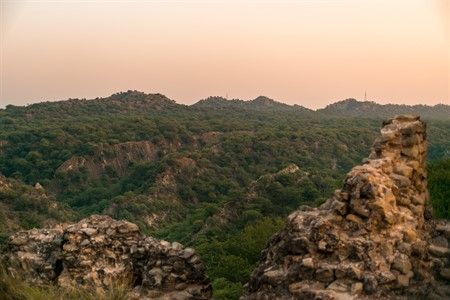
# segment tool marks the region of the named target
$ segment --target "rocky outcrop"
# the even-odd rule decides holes
[[[51,228],[22,231],[10,237],[3,255],[2,260],[10,273],[24,277],[33,284],[44,285],[55,284],[59,286],[89,288],[101,288],[106,289],[116,282],[127,282],[134,288],[128,293],[127,299],[141,299],[147,297],[153,299],[211,299],[211,287],[208,278],[205,274],[205,267],[192,248],[186,248],[177,242],[171,243],[158,240],[140,233],[137,225],[126,221],[117,221],[105,216],[94,215],[75,224],[67,225],[57,225]]]
[[[48,195],[46,190],[37,182],[34,187],[16,179],[8,178],[0,174],[0,246],[12,234],[20,230],[25,226],[44,226],[44,223],[53,222],[57,220],[64,220],[72,218],[73,214],[72,210],[67,206],[58,204],[54,198]]]
[[[89,176],[95,178],[99,177],[104,173],[106,168],[109,168],[120,176],[124,175],[129,168],[131,162],[141,163],[157,161],[158,157],[158,152],[162,149],[149,141],[138,141],[136,142],[129,142],[113,145],[97,150],[95,154],[83,157],[79,156],[74,156],[65,162],[57,169],[57,173],[63,173],[72,170],[77,170],[86,169]]]
[[[417,116],[399,116],[384,122],[380,137],[375,141],[369,157],[363,161],[363,165],[353,168],[347,175],[342,189],[335,192],[332,198],[318,208],[303,207],[289,216],[287,226],[272,237],[262,255],[260,262],[246,286],[242,299],[417,299],[426,295],[432,299],[448,299],[450,295],[450,277],[448,240],[450,236],[450,225],[443,221],[437,222],[430,220],[432,215],[427,188],[426,171],[426,126]]]
[[[161,139],[156,143],[150,140],[138,141],[134,141],[104,146],[100,146],[95,150],[93,154],[81,156],[73,156],[61,164],[55,172],[57,178],[66,173],[72,171],[77,171],[86,172],[87,179],[95,179],[100,177],[106,173],[110,175],[123,176],[129,174],[130,166],[134,163],[140,164],[161,161],[163,157],[180,149],[185,147],[195,149],[207,145],[211,147],[219,147],[218,140],[222,135],[233,134],[255,134],[251,131],[235,131],[230,133],[218,132],[208,132],[201,134],[192,136],[192,140],[184,141],[178,137],[171,141],[165,139]],[[1,140],[0,142],[0,151],[1,149]]]

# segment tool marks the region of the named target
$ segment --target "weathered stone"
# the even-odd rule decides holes
[[[26,244],[30,241],[29,240],[23,237],[19,236],[20,237],[14,238],[10,241],[10,244],[14,245],[19,246]]]
[[[417,171],[418,169],[419,171],[420,166],[421,166],[419,162],[415,160],[411,160],[413,161],[409,161],[405,164],[408,166],[412,168],[412,169]]]
[[[353,263],[348,263],[350,264],[342,264],[337,267],[335,273],[336,278],[340,279],[343,278],[348,278],[356,280],[360,280],[362,274],[361,270],[361,266]]]
[[[370,214],[370,210],[366,208],[364,204],[358,199],[352,199],[350,205],[351,211],[355,213],[357,215],[364,218],[368,218]]]
[[[327,265],[323,265],[317,269],[315,275],[315,279],[320,282],[329,282],[334,281],[334,271],[333,267]]]
[[[289,247],[291,252],[294,254],[303,254],[308,251],[309,250],[307,250],[311,243],[307,237],[301,237],[299,238],[295,238],[289,241],[290,245]]]
[[[402,139],[402,146],[408,147],[409,146],[418,145],[421,141],[421,136],[417,134],[414,134],[407,136]]]
[[[351,293],[352,295],[356,295],[360,294],[363,290],[363,284],[361,282],[357,282],[353,284],[351,288]]]
[[[398,285],[402,287],[409,287],[409,280],[410,278],[408,276],[404,275],[398,275],[397,278]]]
[[[417,147],[419,154],[423,154],[426,150],[426,149],[423,144],[418,144]]]
[[[121,221],[121,222],[117,227],[119,233],[126,233],[135,232],[139,231],[139,229],[137,225],[126,221]]]
[[[441,247],[434,245],[430,245],[429,248],[429,252],[433,255],[439,257],[444,257],[449,255],[450,253],[450,249],[449,249],[445,247]]]
[[[82,228],[80,231],[84,233],[89,236],[93,236],[93,235],[97,234],[97,230],[93,228]]]
[[[306,258],[302,260],[302,265],[308,268],[313,269],[314,269],[314,263],[312,258]]]
[[[340,293],[344,293],[348,292],[348,285],[343,282],[337,281],[333,281],[327,288],[327,290],[332,290]]]
[[[409,178],[401,175],[395,174],[390,174],[389,176],[394,182],[397,186],[398,187],[407,187],[411,185]]]
[[[399,205],[405,206],[408,207],[411,202],[409,197],[405,195],[399,195],[399,197],[397,197],[397,199],[396,203]]]
[[[409,243],[413,242],[417,239],[417,235],[415,230],[411,228],[406,228],[402,230],[405,242],[407,242]]]
[[[410,256],[412,252],[412,248],[411,244],[407,243],[404,242],[404,243],[399,244],[397,249],[398,249],[399,252],[408,256]]]
[[[445,268],[440,271],[440,276],[441,276],[445,279],[450,281],[450,268]]]
[[[172,244],[172,248],[177,251],[179,251],[183,248],[183,244],[182,246],[181,244],[177,242],[173,242]]]
[[[442,236],[437,236],[432,239],[431,243],[437,246],[447,248],[449,247],[448,239],[446,237]]]
[[[390,283],[396,280],[397,279],[395,275],[392,272],[388,271],[382,271],[378,277],[378,282],[381,284],[385,284]]]
[[[417,157],[419,154],[419,149],[418,145],[415,145],[413,146],[402,148],[401,153],[404,155],[411,157]]]
[[[403,177],[411,178],[413,173],[413,168],[410,167],[406,165],[402,164],[396,164],[394,168],[394,173],[400,175],[405,176]]]
[[[264,273],[264,280],[270,284],[270,285],[274,286],[278,285],[283,282],[286,278],[287,273],[285,271],[281,270],[271,270]]]
[[[22,275],[33,284],[44,285],[56,284],[73,288],[84,288],[107,289],[116,280],[131,279],[138,285],[127,295],[127,299],[143,299],[147,298],[170,299],[211,299],[211,287],[203,265],[193,249],[184,247],[177,243],[171,244],[165,241],[158,241],[139,232],[137,225],[126,221],[117,221],[105,216],[94,215],[76,224],[61,226],[56,229],[36,229],[28,231],[22,231],[11,237],[2,258],[3,263],[11,270]]]
[[[350,221],[359,225],[361,225],[363,222],[361,218],[353,214],[348,214],[346,217],[346,219]]]
[[[195,250],[191,248],[185,248],[182,252],[180,256],[181,257],[185,259],[187,259],[194,255],[195,254]]]
[[[342,189],[336,191],[330,199],[317,209],[302,209],[291,214],[286,227],[277,233],[269,242],[269,246],[263,253],[259,265],[250,278],[250,283],[245,286],[242,299],[354,299],[405,299],[405,292],[418,298],[425,298],[431,289],[443,299],[449,299],[446,294],[447,278],[450,268],[450,257],[447,248],[438,248],[445,245],[443,241],[450,238],[450,225],[443,221],[436,228],[445,239],[437,238],[430,220],[432,212],[427,189],[426,172],[426,142],[425,125],[417,116],[398,116],[385,122],[379,138],[375,141],[369,157],[363,165],[355,167],[347,174]],[[289,274],[282,283],[274,286],[260,281],[264,270],[279,270],[289,266]],[[432,236],[437,245],[428,246]]]
[[[348,210],[348,204],[337,200],[334,200],[332,204],[332,209],[342,215],[346,215]]]
[[[398,132],[389,128],[385,127],[380,130],[381,135],[380,140],[381,143],[385,143],[385,142],[394,140],[398,135]]]
[[[183,290],[187,288],[187,284],[184,282],[182,282],[178,284],[175,286],[175,289],[179,290]]]
[[[168,275],[161,269],[159,268],[152,268],[148,273],[149,276],[153,279],[152,281],[154,286],[157,287],[161,287],[163,279]]]
[[[364,289],[367,294],[374,294],[377,290],[378,286],[378,282],[376,278],[373,274],[365,274],[363,278],[364,285]]]
[[[424,205],[425,201],[424,199],[419,196],[414,195],[414,196],[411,197],[411,200],[412,204],[417,205]]]
[[[403,274],[407,274],[411,271],[412,267],[411,262],[410,264],[409,258],[405,255],[399,255],[395,260],[393,264],[392,263],[392,268],[393,270],[397,270]]]
[[[436,231],[440,233],[448,239],[450,239],[450,223],[446,223],[442,224],[437,224],[436,227]]]
[[[394,252],[394,248],[392,244],[390,243],[385,243],[380,245],[380,253],[382,256],[387,258],[388,257],[392,256]]]
[[[185,261],[183,260],[177,260],[173,263],[173,267],[176,272],[180,272],[184,270],[185,268]]]

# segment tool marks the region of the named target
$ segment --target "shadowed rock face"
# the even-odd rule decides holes
[[[134,288],[128,295],[127,299],[139,299],[147,297],[158,299],[211,299],[211,287],[208,278],[205,274],[205,267],[193,249],[184,247],[178,243],[171,243],[154,239],[139,232],[137,225],[126,221],[117,221],[105,216],[94,215],[75,224],[69,225],[58,225],[49,229],[35,229],[20,232],[10,237],[2,260],[11,273],[23,276],[32,283],[42,285],[55,283],[60,286],[91,288],[107,288],[114,282],[126,280],[130,282]]]
[[[363,165],[354,168],[346,175],[342,190],[336,190],[332,198],[317,209],[303,207],[289,216],[287,226],[272,237],[247,285],[241,299],[408,299],[427,295],[439,299],[448,299],[450,295],[449,281],[450,277],[448,239],[450,235],[450,226],[444,221],[437,222],[430,220],[432,215],[427,188],[426,171],[426,126],[418,117],[406,115],[385,121],[379,138],[375,141],[369,157],[363,161]]]

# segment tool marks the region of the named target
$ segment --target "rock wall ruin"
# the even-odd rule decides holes
[[[369,157],[363,161],[363,165],[353,168],[346,176],[342,189],[336,191],[331,199],[318,208],[303,207],[289,216],[287,226],[272,237],[248,283],[241,299],[415,299],[426,297],[430,299],[448,299],[450,295],[450,273],[448,241],[450,237],[450,227],[445,221],[437,222],[431,220],[432,214],[426,180],[426,126],[419,117],[407,115],[393,118],[384,122],[380,137],[375,141]]]
[[[33,284],[44,285],[55,284],[59,286],[95,289],[99,288],[108,289],[113,282],[128,281],[134,288],[127,294],[127,299],[211,299],[212,293],[209,279],[205,274],[205,267],[192,248],[186,248],[177,242],[171,243],[158,240],[140,233],[137,225],[126,221],[117,221],[105,216],[94,215],[75,224],[67,225],[59,225],[46,229],[34,229],[27,231],[21,231],[10,237],[6,251],[2,257],[2,261],[10,273],[24,277]]]

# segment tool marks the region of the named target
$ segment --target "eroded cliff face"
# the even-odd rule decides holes
[[[127,299],[141,299],[145,298],[158,299],[211,299],[211,288],[209,280],[205,273],[205,267],[192,248],[186,248],[177,242],[171,243],[158,240],[140,233],[137,225],[126,221],[117,221],[105,216],[94,215],[75,224],[61,224],[45,229],[33,229],[29,231],[22,231],[10,237],[2,261],[10,273],[23,277],[33,284],[43,285],[56,284],[60,286],[80,288],[107,289],[115,282],[129,282],[133,289],[127,294]]]
[[[289,216],[287,226],[272,237],[263,253],[259,264],[246,286],[242,299],[405,299],[427,297],[431,299],[448,299],[450,295],[450,277],[448,239],[450,235],[450,226],[444,221],[437,222],[430,220],[432,216],[426,178],[426,126],[417,116],[398,116],[384,122],[380,137],[375,141],[369,157],[363,161],[363,165],[353,168],[347,175],[342,189],[335,192],[332,198],[318,208],[303,207]]]
[[[142,163],[155,161],[157,160],[158,152],[164,147],[159,147],[148,141],[140,141],[136,142],[129,142],[113,145],[105,149],[98,149],[95,154],[86,156],[85,157],[75,156],[66,161],[58,168],[57,172],[66,172],[72,170],[80,170],[84,168],[87,170],[89,177],[99,178],[105,171],[105,168],[108,167],[119,175],[124,175],[129,168],[129,164],[132,162]],[[171,145],[162,145],[168,147]]]

